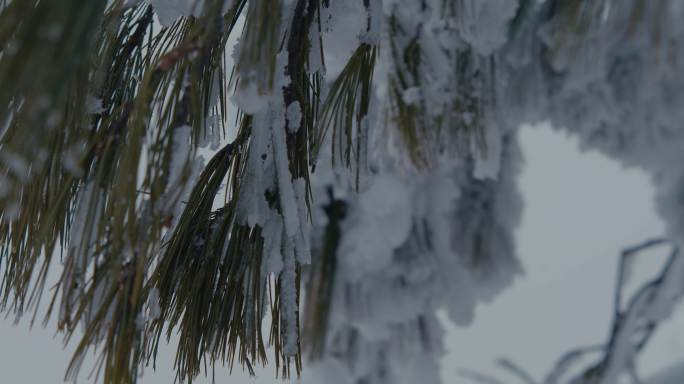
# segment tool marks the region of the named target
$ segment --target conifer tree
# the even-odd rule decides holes
[[[436,309],[445,308],[455,323],[470,324],[476,303],[493,298],[521,272],[512,235],[522,209],[515,181],[521,161],[516,135],[519,124],[545,120],[580,137],[584,145],[648,170],[658,181],[659,203],[675,246],[683,240],[679,145],[683,117],[684,6],[665,0],[91,0],[0,0],[0,306],[10,315],[32,321],[56,318],[60,332],[77,346],[65,377],[75,380],[86,352],[98,351],[99,382],[135,383],[142,368],[155,360],[159,344],[179,333],[175,367],[180,382],[191,382],[207,364],[273,365],[279,378],[298,377],[313,383],[320,372],[339,372],[340,384],[439,383],[438,363],[443,349]],[[630,368],[607,359],[586,380],[603,380]],[[667,290],[664,301],[672,306],[678,296]],[[53,287],[50,274],[60,276]]]

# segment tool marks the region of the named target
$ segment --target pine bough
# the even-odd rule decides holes
[[[232,0],[76,1],[2,0],[0,8],[0,304],[12,315],[36,314],[52,270],[59,273],[45,320],[54,312],[65,338],[81,337],[66,376],[74,380],[87,351],[100,350],[97,369],[105,383],[135,383],[143,366],[154,360],[160,340],[179,333],[175,367],[180,381],[192,381],[208,363],[239,363],[249,370],[267,362],[267,345],[272,346],[276,370],[283,377],[301,373],[304,358],[309,359],[303,381],[348,384],[439,383],[438,362],[443,352],[442,331],[434,312],[443,307],[457,324],[470,324],[476,303],[493,299],[522,270],[514,253],[513,231],[522,209],[515,181],[522,161],[515,135],[519,125],[545,120],[579,137],[583,145],[650,172],[658,188],[658,203],[674,245],[684,242],[682,150],[684,34],[684,8],[679,1],[650,0]],[[681,278],[675,280],[659,313],[668,313],[683,291]],[[621,357],[614,353],[599,364],[613,376],[628,372],[630,364],[610,364]],[[676,251],[669,268],[681,277],[681,262]],[[599,382],[614,380],[606,372]]]

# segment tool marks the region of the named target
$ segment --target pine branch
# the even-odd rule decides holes
[[[361,44],[353,54],[338,77],[332,85],[329,93],[322,106],[314,146],[312,150],[314,159],[317,157],[328,131],[332,128],[332,158],[333,164],[338,160],[346,166],[352,166],[352,154],[354,150],[354,142],[360,144],[363,139],[363,120],[367,117],[370,106],[373,75],[377,54],[377,48],[368,44]],[[357,164],[360,163],[360,150],[356,148],[356,156]],[[353,129],[356,122],[357,131],[356,136]]]

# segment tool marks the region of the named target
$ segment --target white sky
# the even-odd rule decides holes
[[[557,357],[573,347],[604,342],[608,334],[617,257],[621,248],[663,234],[663,225],[654,213],[653,190],[646,175],[637,170],[624,170],[616,163],[595,153],[580,153],[576,142],[546,127],[527,128],[522,129],[521,140],[527,162],[521,180],[525,206],[522,226],[517,230],[518,252],[527,272],[492,303],[478,308],[474,325],[463,330],[448,326],[446,345],[450,352],[444,360],[444,384],[469,382],[457,374],[460,367],[498,377],[504,383],[517,383],[492,362],[503,355],[512,359],[538,379],[548,371]],[[3,383],[61,383],[71,350],[63,351],[60,338],[53,338],[54,330],[37,327],[29,332],[25,322],[15,327],[8,318],[0,324],[0,375]],[[671,321],[660,329],[641,360],[641,372],[649,374],[673,363],[684,361],[684,336],[678,330],[684,329],[684,311],[680,311]],[[173,382],[173,349],[167,347],[161,351],[156,372],[147,371],[140,384],[165,384]],[[225,369],[217,369],[216,383],[259,384],[279,383],[268,368],[256,379],[248,379],[237,366],[231,377]],[[639,270],[652,271],[660,265],[663,252],[653,252],[643,257]],[[210,383],[211,379],[200,378],[197,383]],[[82,373],[88,373],[87,361]],[[82,382],[89,382],[83,374]]]

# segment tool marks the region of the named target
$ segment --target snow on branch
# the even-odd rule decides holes
[[[684,261],[680,254],[678,245],[666,238],[655,238],[625,249],[620,254],[615,290],[613,323],[608,340],[605,344],[580,347],[569,351],[561,356],[543,380],[537,381],[528,373],[511,360],[502,357],[497,361],[498,365],[517,378],[519,383],[530,384],[558,384],[562,383],[581,384],[616,384],[620,378],[627,374],[633,384],[642,384],[637,368],[637,359],[660,324],[669,317],[684,293]],[[629,299],[625,306],[622,302],[623,292],[633,259],[643,252],[661,246],[669,246],[671,249],[667,260],[656,277],[643,283]],[[469,370],[462,370],[461,375],[479,383],[499,383],[495,378]],[[583,368],[581,364],[585,359],[595,355],[593,364]]]

